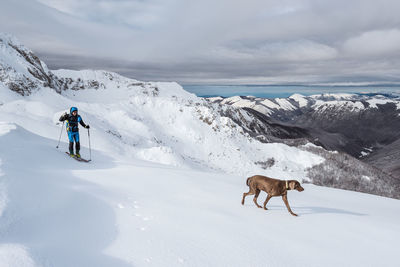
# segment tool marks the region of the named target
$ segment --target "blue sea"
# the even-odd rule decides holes
[[[238,95],[243,96],[253,96],[267,98],[288,97],[295,93],[301,94],[306,96],[309,95],[327,93],[347,93],[370,94],[380,94],[400,96],[400,85],[392,85],[394,86],[386,85],[381,86],[379,85],[357,86],[319,86],[311,85],[313,86],[299,85],[183,85],[184,89],[199,96],[204,97],[220,96],[227,97]]]

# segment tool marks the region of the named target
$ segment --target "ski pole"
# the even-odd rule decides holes
[[[90,136],[90,132],[88,128],[88,133],[89,147],[90,156],[89,161],[91,161],[91,151]]]
[[[62,133],[64,124],[64,120],[62,125],[60,134],[57,146],[56,145],[57,150],[59,146]]]

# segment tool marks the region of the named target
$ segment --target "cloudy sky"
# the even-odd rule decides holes
[[[396,0],[206,0],[199,1],[188,0],[1,0],[0,19],[0,31],[11,33],[27,46],[34,50],[52,69],[65,68],[79,69],[90,68],[111,70],[136,79],[147,80],[177,81],[186,84],[206,83],[211,84],[288,84],[341,83],[400,82],[400,1]]]

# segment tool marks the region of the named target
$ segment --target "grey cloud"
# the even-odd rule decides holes
[[[149,63],[115,60],[108,60],[96,58],[65,56],[46,54],[39,54],[40,58],[45,58],[48,65],[51,69],[69,68],[76,69],[104,69],[116,72],[128,77],[145,81],[175,81],[185,84],[211,83],[220,84],[232,84],[236,83],[241,84],[272,84],[276,83],[287,84],[327,83],[374,82],[390,82],[394,83],[398,81],[398,70],[385,70],[386,61],[377,62],[373,63],[375,68],[374,72],[367,67],[360,66],[358,61],[348,61],[344,64],[337,62],[331,62],[328,66],[324,63],[293,63],[289,64],[283,63],[267,64],[263,62],[247,64],[241,62],[226,64],[226,62],[214,61],[192,61],[184,63]],[[392,62],[396,69],[400,69],[400,64],[396,62]],[[357,68],[363,69],[358,73],[352,71]]]
[[[400,56],[400,29],[389,29],[387,30],[371,31],[362,33],[362,34],[349,39],[345,42],[343,46],[346,53],[350,53],[358,55],[381,56],[388,55],[393,55]]]
[[[400,18],[397,13],[400,8],[400,1],[391,0],[374,1],[370,0],[334,1],[303,0],[261,1],[256,0],[240,1],[221,0],[215,1],[151,0],[147,1],[109,0],[40,0],[41,4],[35,1],[5,0],[0,11],[0,29],[17,35],[20,40],[40,54],[51,68],[92,68],[109,69],[138,79],[149,80],[175,80],[186,83],[231,81],[251,83],[272,82],[283,83],[287,82],[350,81],[391,81],[400,76],[399,32]]]

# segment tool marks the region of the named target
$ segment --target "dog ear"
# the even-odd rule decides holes
[[[290,190],[294,190],[295,188],[296,182],[294,181],[289,181],[289,186]]]

